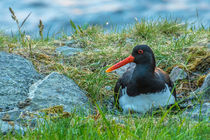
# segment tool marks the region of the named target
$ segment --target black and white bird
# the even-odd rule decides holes
[[[149,46],[145,45],[139,45],[134,47],[131,55],[125,59],[119,62],[105,71],[110,72],[123,66],[129,63],[134,62],[136,65],[130,68],[123,74],[121,78],[119,78],[115,86],[114,93],[115,101],[119,107],[121,107],[124,112],[134,111],[135,112],[144,113],[148,111],[152,108],[157,108],[161,106],[165,106],[170,105],[175,103],[176,96],[176,92],[172,82],[168,74],[159,68],[156,67],[156,64],[154,54],[152,50]]]

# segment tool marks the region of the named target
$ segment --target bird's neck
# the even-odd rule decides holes
[[[154,77],[154,68],[155,70],[154,66],[147,64],[137,64],[134,70],[132,78],[136,81],[139,82],[143,80],[144,81],[148,79],[149,81],[149,79]]]

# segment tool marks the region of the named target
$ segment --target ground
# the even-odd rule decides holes
[[[195,27],[186,23],[182,23],[176,20],[163,19],[159,21],[149,21],[143,20],[119,32],[112,31],[108,32],[100,26],[80,26],[82,27],[73,26],[75,32],[70,36],[63,34],[58,39],[52,38],[36,39],[17,36],[12,37],[4,34],[3,31],[0,35],[0,51],[4,51],[21,55],[32,61],[38,72],[44,74],[48,74],[54,70],[71,78],[84,90],[88,92],[88,97],[95,106],[96,115],[86,116],[79,116],[75,114],[71,114],[64,118],[57,118],[44,125],[40,125],[40,127],[34,131],[28,130],[23,137],[19,134],[2,136],[3,138],[8,139],[12,137],[16,139],[66,139],[64,138],[91,139],[207,139],[210,137],[209,132],[209,122],[201,121],[194,121],[182,116],[183,110],[176,110],[175,113],[168,109],[162,109],[159,113],[153,114],[147,114],[143,116],[128,115],[116,116],[115,119],[106,107],[106,103],[113,95],[113,88],[119,76],[113,73],[106,73],[105,69],[128,56],[131,52],[133,47],[138,44],[146,44],[153,49],[156,59],[157,66],[169,72],[174,66],[178,66],[183,69],[188,73],[188,78],[183,80],[177,81],[176,86],[178,94],[183,93],[186,97],[189,92],[193,91],[202,85],[203,80],[208,71],[209,57],[210,27]],[[64,57],[55,53],[56,48],[65,44],[70,46],[83,48],[85,50],[72,57]],[[106,89],[107,86],[111,86],[111,90]]]

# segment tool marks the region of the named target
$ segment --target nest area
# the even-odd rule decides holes
[[[199,87],[201,87],[203,83],[205,78],[210,71],[210,53],[208,49],[208,48],[200,46],[198,47],[193,47],[187,48],[186,53],[186,58],[188,58],[188,62],[185,66],[183,65],[175,65],[167,68],[166,72],[170,73],[172,69],[176,66],[177,66],[185,71],[188,75],[187,79],[179,80],[177,86],[178,86],[177,89],[178,93],[183,93],[181,92],[188,93],[192,91],[193,91]]]
[[[207,48],[203,47],[191,47],[193,48],[189,48],[188,52],[190,57],[188,65],[189,70],[193,72],[197,72],[206,73],[208,70],[209,72],[210,66],[209,68],[210,62],[210,53]]]

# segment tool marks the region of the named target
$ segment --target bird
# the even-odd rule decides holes
[[[126,72],[120,77],[116,83],[114,90],[114,100],[118,108],[120,108],[126,113],[131,112],[145,113],[152,109],[166,106],[174,104],[176,100],[176,90],[173,83],[170,79],[169,75],[164,71],[156,66],[156,62],[154,54],[151,48],[147,45],[138,45],[133,48],[131,55],[107,69],[106,72],[111,72],[129,63],[136,63],[132,67],[128,68]]]

